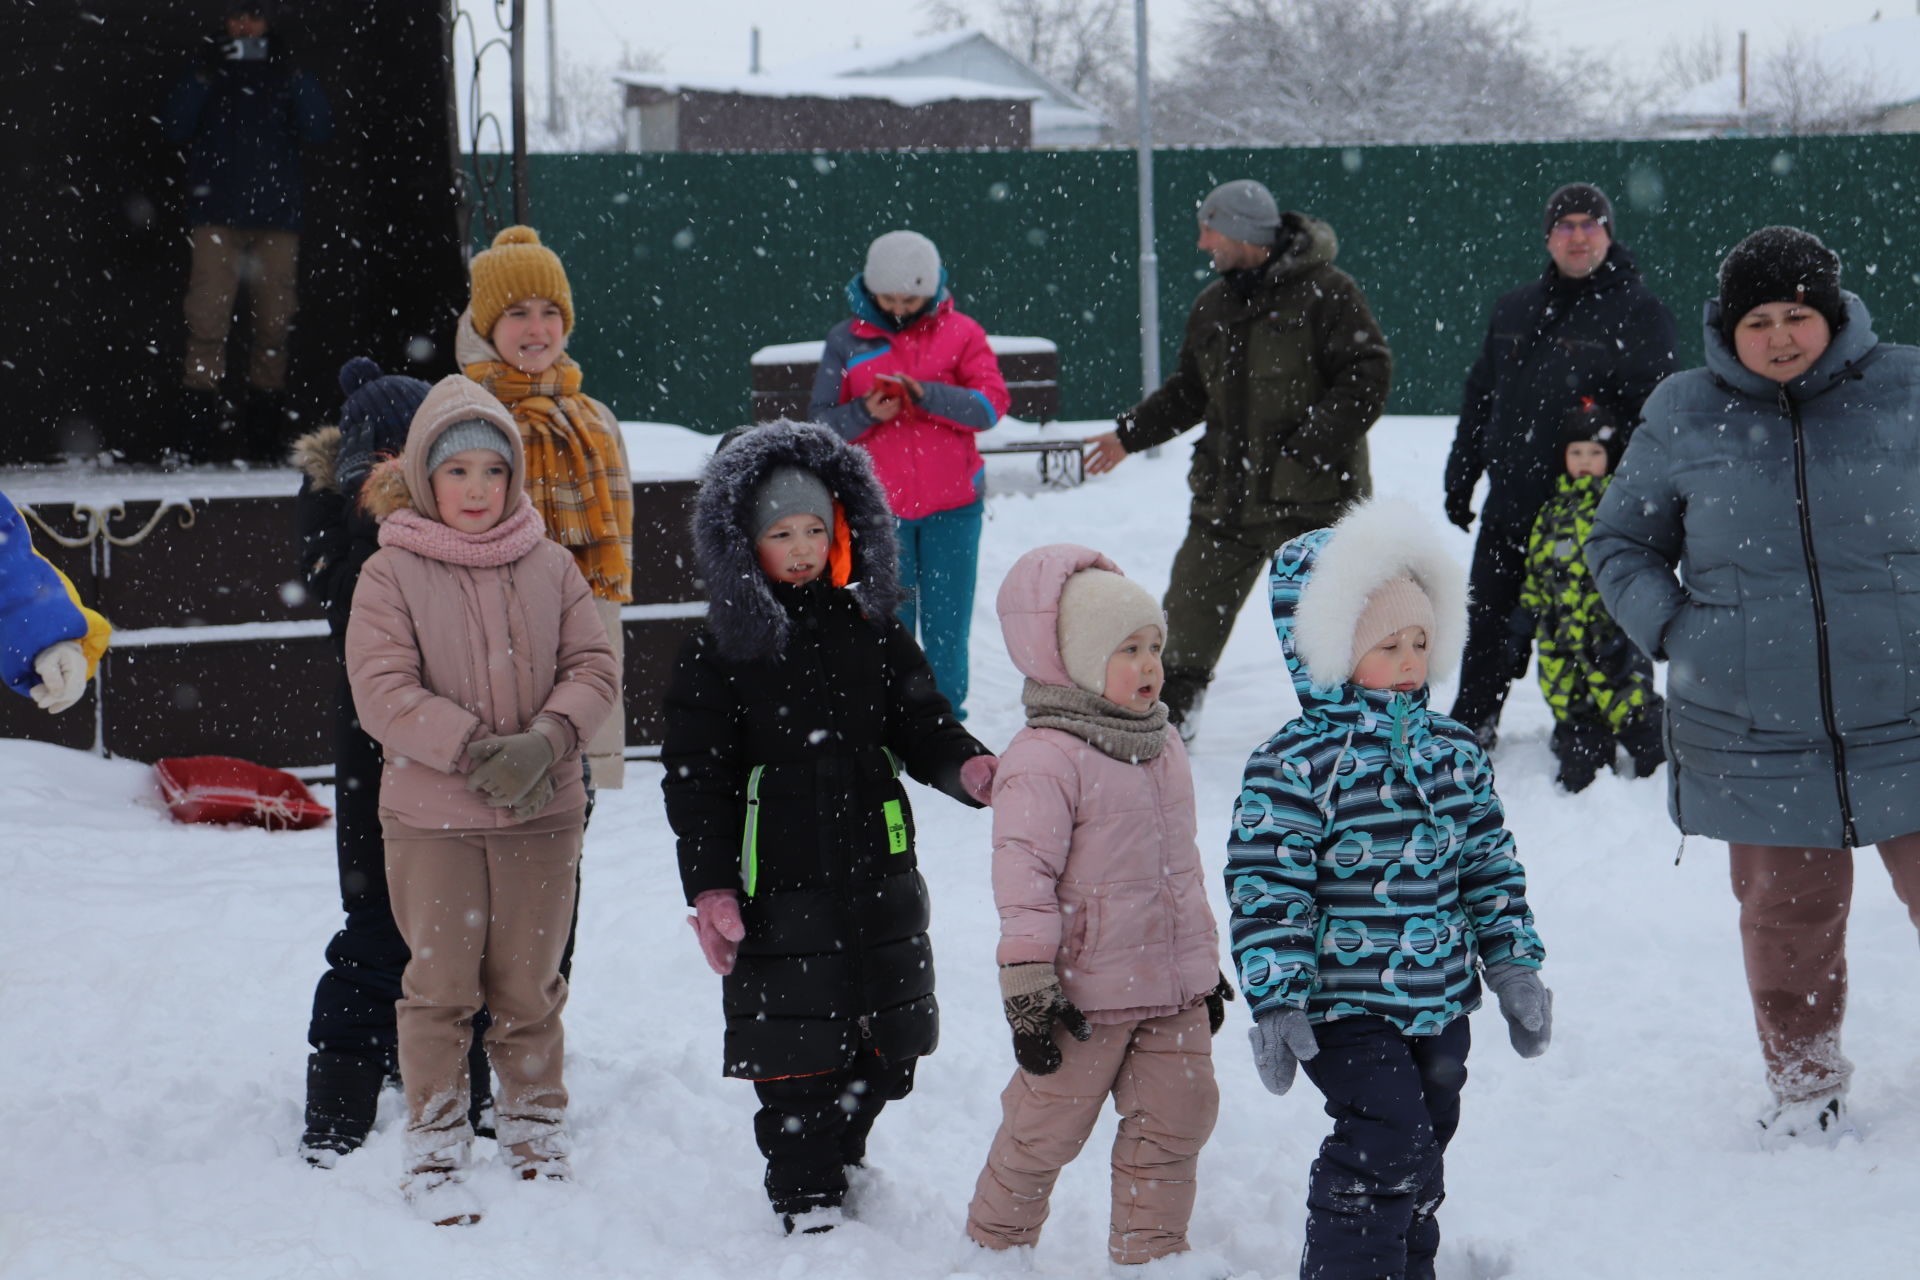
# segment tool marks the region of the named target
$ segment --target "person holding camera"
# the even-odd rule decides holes
[[[170,452],[185,461],[236,458],[275,462],[283,456],[289,336],[296,308],[297,261],[303,202],[302,147],[331,137],[331,111],[318,81],[292,65],[285,42],[269,28],[269,5],[228,0],[220,38],[206,42],[193,69],[174,89],[165,118],[166,140],[185,145],[192,254],[184,311],[187,326],[181,431]],[[249,358],[245,394],[236,405],[222,396],[235,298],[244,285],[250,317]]]

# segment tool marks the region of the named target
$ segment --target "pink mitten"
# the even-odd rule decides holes
[[[696,896],[694,903],[697,915],[688,917],[689,924],[695,931],[703,954],[712,971],[723,976],[729,974],[734,967],[738,946],[745,933],[737,891],[728,889],[713,889]]]
[[[971,797],[984,806],[991,806],[991,788],[998,766],[998,757],[991,755],[976,755],[963,762],[960,769],[960,780],[963,787]]]

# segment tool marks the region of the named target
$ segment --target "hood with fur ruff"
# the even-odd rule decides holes
[[[1330,528],[1314,531],[1289,541],[1275,557],[1269,580],[1273,618],[1286,662],[1304,708],[1347,699],[1342,687],[1353,673],[1353,632],[1371,594],[1389,580],[1405,573],[1425,591],[1434,609],[1437,634],[1429,637],[1429,681],[1448,678],[1456,670],[1466,636],[1467,598],[1465,570],[1445,552],[1435,526],[1416,506],[1401,499],[1383,498],[1357,503]]]
[[[726,659],[747,660],[775,657],[784,650],[790,627],[788,615],[758,563],[753,532],[756,487],[772,469],[785,464],[802,468],[822,479],[845,514],[853,562],[848,587],[877,626],[895,613],[904,595],[898,578],[895,520],[863,450],[848,445],[826,427],[783,419],[766,425],[729,432],[709,463],[691,516],[694,548],[709,602],[707,625]]]

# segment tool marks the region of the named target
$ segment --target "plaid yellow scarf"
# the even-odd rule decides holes
[[[570,357],[563,357],[542,375],[528,375],[501,361],[467,364],[463,372],[505,404],[521,429],[527,460],[525,489],[543,519],[549,536],[571,551],[596,597],[622,603],[631,601],[632,484],[622,461],[614,424],[606,423],[581,392],[582,370]]]

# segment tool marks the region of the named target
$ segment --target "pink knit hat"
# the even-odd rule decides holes
[[[1370,595],[1355,624],[1350,669],[1356,666],[1368,651],[1388,637],[1407,627],[1418,626],[1425,629],[1430,643],[1436,634],[1436,616],[1431,600],[1410,575],[1402,574],[1386,581]]]

